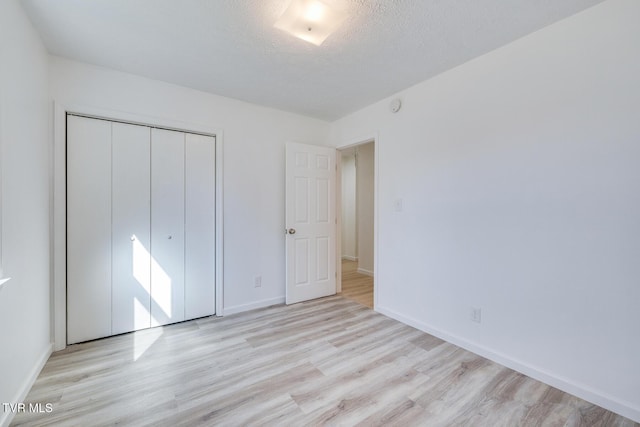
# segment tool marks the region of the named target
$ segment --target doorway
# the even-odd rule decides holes
[[[340,242],[341,286],[340,293],[343,297],[353,300],[370,308],[374,309],[374,296],[375,246],[374,242],[375,216],[375,141],[367,141],[363,143],[337,151],[341,166],[340,171],[340,209],[341,225]]]
[[[67,228],[67,344],[71,344],[215,314],[215,179],[215,136],[69,114],[67,118],[66,174]]]
[[[68,311],[67,296],[67,230],[67,114],[100,119],[108,118],[109,121],[124,123],[143,124],[148,127],[191,133],[198,135],[222,135],[222,130],[205,125],[191,124],[188,129],[183,129],[185,123],[162,118],[151,117],[133,113],[112,111],[94,107],[78,106],[71,107],[57,102],[54,111],[54,143],[53,168],[54,172],[53,187],[54,198],[53,231],[53,284],[52,288],[53,300],[52,315],[54,351],[63,350],[67,345],[67,315]],[[223,316],[223,211],[223,190],[222,186],[223,166],[223,136],[215,137],[215,195],[214,222],[215,258],[213,262],[215,266],[214,303],[216,315]],[[166,238],[173,241],[173,234],[168,234]],[[135,243],[136,239],[128,241]]]

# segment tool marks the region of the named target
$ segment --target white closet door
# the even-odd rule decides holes
[[[185,157],[185,133],[158,129],[152,129],[151,146],[151,313],[151,326],[155,326],[178,322],[185,319],[184,292],[184,229]]]
[[[150,245],[150,128],[146,127],[119,123],[113,123],[112,152],[112,253],[113,260],[112,281],[112,333],[117,334],[150,327],[150,268],[151,264]]]
[[[94,339],[111,335],[111,130],[111,123],[106,121],[73,116],[67,116],[67,340],[68,344]]]
[[[215,314],[215,157],[215,138],[192,134],[186,134],[185,175],[186,179],[185,192],[185,304],[186,318],[190,319]]]

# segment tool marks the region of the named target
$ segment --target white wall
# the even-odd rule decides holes
[[[358,272],[366,274],[373,275],[374,271],[374,162],[374,143],[371,142],[357,147],[356,170],[357,216],[357,225],[358,229],[357,236],[358,241],[357,245],[358,251]]]
[[[284,301],[285,284],[284,243],[284,148],[287,140],[318,145],[326,144],[329,127],[328,123],[141,77],[53,57],[51,61],[51,76],[52,96],[56,101],[66,105],[81,105],[210,126],[224,131],[224,305],[226,313]],[[255,289],[253,277],[262,275],[262,286]]]
[[[357,246],[356,242],[357,232],[356,228],[357,224],[356,217],[356,164],[354,152],[350,152],[347,154],[343,154],[341,161],[342,208],[342,231],[341,235],[342,243],[342,257],[349,260],[354,261],[357,259]]]
[[[0,291],[0,403],[21,401],[50,352],[50,227],[50,187],[49,178],[50,106],[48,100],[48,58],[41,41],[16,0],[0,1],[0,156],[2,176],[2,253],[5,275],[13,278]],[[10,416],[9,412],[0,411],[0,425],[7,423]]]
[[[332,141],[345,146],[359,135],[377,132],[379,156],[379,209],[378,300],[379,310],[640,421],[640,95],[639,2],[635,0],[610,0],[402,92],[403,108],[397,115],[388,110],[389,98],[332,124]],[[470,321],[471,307],[482,308],[482,324]],[[403,198],[404,212],[394,212],[395,199]]]

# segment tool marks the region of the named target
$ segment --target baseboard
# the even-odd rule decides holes
[[[365,269],[359,268],[357,270],[358,273],[372,277],[374,276],[374,273],[371,271]]]
[[[358,261],[358,257],[350,256],[346,255],[342,255],[342,260],[353,261],[355,262]]]
[[[52,353],[53,349],[53,343],[50,343],[46,348],[44,352],[38,360],[25,380],[22,386],[11,403],[15,403],[24,402],[28,394],[36,380]],[[4,427],[8,427],[15,415],[15,413],[10,411],[5,412],[4,410],[0,412],[0,426]]]
[[[262,300],[254,302],[247,304],[238,305],[229,307],[225,307],[223,312],[225,316],[233,314],[251,310],[270,306],[285,303],[285,296],[280,297]]]
[[[377,305],[376,311],[387,316],[453,344],[514,370],[549,385],[630,419],[636,422],[640,422],[640,407],[630,402],[623,401],[587,386],[515,359],[504,354],[430,326],[422,322]]]

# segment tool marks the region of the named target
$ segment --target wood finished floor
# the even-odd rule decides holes
[[[377,313],[340,295],[290,306],[276,306],[221,318],[212,317],[71,346],[52,355],[28,396],[26,403],[53,403],[52,413],[20,413],[14,418],[13,425],[92,426],[115,425],[150,426],[262,426],[353,425],[450,426],[639,426],[628,420]]]
[[[368,307],[373,308],[374,301],[373,292],[373,277],[362,274],[357,272],[358,263],[354,261],[342,260],[342,291],[340,295],[348,299],[355,301]]]

